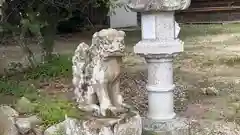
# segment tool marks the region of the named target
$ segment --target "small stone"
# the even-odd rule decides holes
[[[211,96],[215,95],[213,96],[219,95],[219,90],[218,90],[214,87],[209,87],[207,88],[202,88],[201,90],[203,94],[208,95],[213,95]]]
[[[235,115],[234,119],[235,118],[239,118],[240,116],[240,111],[238,111]],[[239,120],[237,119],[234,120],[238,123],[239,123]]]
[[[30,113],[34,111],[35,107],[33,103],[31,103],[31,101],[24,97],[22,97],[22,98],[18,100],[15,106],[16,110],[20,113]]]
[[[24,118],[16,118],[16,126],[18,127],[19,131],[21,134],[25,134],[27,133],[33,128],[42,123],[41,119],[40,119],[36,116],[30,116],[32,117]]]
[[[44,135],[51,135],[62,134],[60,133],[65,132],[65,121],[62,122],[58,124],[53,125],[45,130],[44,133]]]
[[[42,124],[42,120],[38,117],[35,115],[33,116],[31,116],[27,118],[28,122],[29,120],[31,124],[31,127],[36,127],[38,125]]]
[[[232,107],[228,107],[224,112],[224,114],[223,115],[229,119],[235,118],[234,117],[236,114],[237,113],[236,108]]]
[[[33,133],[34,131],[35,135],[43,135],[44,129],[44,127],[42,126],[37,126],[33,128]]]
[[[16,128],[14,118],[18,116],[18,112],[15,111],[15,110],[8,106],[0,106],[0,134],[3,135],[19,135],[18,129]]]
[[[1,106],[0,107],[0,112],[8,116],[9,117],[18,117],[19,115],[19,113],[15,110],[9,106],[3,105]]]
[[[232,105],[231,106],[238,110],[240,107],[240,102],[235,102],[230,104]]]
[[[208,119],[211,120],[209,119],[213,120],[217,120],[222,119],[222,116],[220,112],[219,114],[219,111],[214,110],[210,110],[204,113],[202,118],[204,119]]]
[[[18,131],[22,134],[26,134],[31,130],[31,126],[30,122],[26,120],[22,120],[20,117],[16,122],[16,126],[18,127]]]
[[[229,98],[230,98],[230,101],[235,102],[240,101],[240,96],[236,94],[231,94]]]

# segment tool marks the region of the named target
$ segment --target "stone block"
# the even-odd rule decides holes
[[[24,97],[20,98],[17,102],[15,106],[15,108],[18,112],[23,114],[28,113],[30,113],[34,111],[35,107],[33,103],[30,103],[32,102],[28,99]]]
[[[0,105],[0,135],[19,135],[17,127],[16,128],[15,123],[14,119],[19,116],[18,112],[14,110],[14,109],[9,106],[2,105],[1,107]]]
[[[180,117],[169,120],[154,120],[146,118],[143,121],[143,135],[191,135],[190,124],[190,123],[187,119],[181,118],[178,118]]]
[[[99,118],[93,117],[86,120],[79,120],[67,117],[65,123],[65,127],[66,135],[142,135],[142,121],[140,116],[136,113],[137,114],[127,116],[123,118],[119,117],[120,118],[110,118],[108,117],[104,118]]]
[[[16,118],[16,123],[15,121],[17,128],[18,126],[19,131],[21,134],[25,134],[29,132],[30,130],[38,125],[40,125],[42,122],[42,120],[36,116],[34,116],[36,115],[24,118]]]

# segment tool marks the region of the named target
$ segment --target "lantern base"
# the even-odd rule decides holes
[[[187,119],[179,117],[176,117],[176,118],[168,120],[155,120],[147,118],[144,118],[143,121],[143,135],[190,135],[191,133],[191,129],[190,131],[191,124]]]

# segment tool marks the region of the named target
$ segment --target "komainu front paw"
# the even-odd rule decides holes
[[[108,108],[107,108],[105,112],[106,115],[104,116],[113,117],[117,117],[121,115],[119,114],[122,114],[126,112],[127,112],[126,108],[122,107],[116,107],[112,106]]]
[[[107,109],[108,111],[110,107],[109,106],[101,105],[100,106],[100,111],[102,116],[107,116],[107,111],[108,113]]]
[[[99,106],[95,104],[91,104],[87,105],[83,104],[84,105],[79,104],[78,107],[79,109],[87,112],[92,113],[92,115],[97,116],[99,116],[101,114],[100,107]]]

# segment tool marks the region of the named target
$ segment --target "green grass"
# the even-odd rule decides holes
[[[60,55],[60,56],[55,58],[51,61],[47,63],[39,65],[39,66],[29,71],[24,74],[24,79],[28,80],[31,79],[46,79],[56,77],[58,76],[69,77],[72,75],[72,64],[71,57],[70,57],[67,55]]]
[[[71,77],[72,73],[72,65],[71,58],[67,55],[62,55],[55,58],[50,62],[45,64],[40,65],[36,68],[28,71],[23,74],[18,74],[10,78],[4,78],[0,79],[0,90],[1,96],[5,96],[4,95],[13,97],[16,100],[23,96],[30,100],[35,106],[34,112],[30,113],[40,116],[43,120],[43,125],[47,127],[54,124],[58,123],[64,120],[66,115],[71,116],[69,117],[79,118],[79,119],[83,118],[83,112],[76,108],[75,104],[65,99],[58,97],[53,98],[53,97],[44,93],[38,91],[35,87],[31,85],[31,81],[34,80],[40,83],[39,81],[49,79],[53,79],[60,76],[63,77]],[[1,105],[1,98],[0,103]]]
[[[7,95],[13,95],[19,97],[23,96],[26,93],[31,93],[32,89],[29,87],[22,86],[19,82],[20,81],[16,81],[4,79],[0,79],[0,93],[3,93]]]
[[[43,93],[38,92],[32,88],[21,86],[21,84],[17,82],[13,83],[9,81],[0,81],[0,93],[2,93],[5,95],[11,95],[15,98],[19,98],[23,96],[29,99],[34,104],[36,109],[35,110],[32,114],[35,114],[39,116],[43,119],[43,123],[46,127],[60,122],[64,120],[66,114],[67,115],[76,118],[77,118],[81,119],[83,116],[83,112],[77,109],[75,104],[65,99],[59,98],[54,98],[47,95]]]
[[[76,105],[66,100],[57,98],[53,99],[44,97],[41,97],[41,98],[36,101],[35,100],[36,106],[36,111],[35,113],[43,119],[45,127],[46,126],[52,125],[62,121],[65,119],[65,115],[76,118],[80,119],[84,117],[83,115],[84,113],[80,111],[80,110],[76,108]]]

